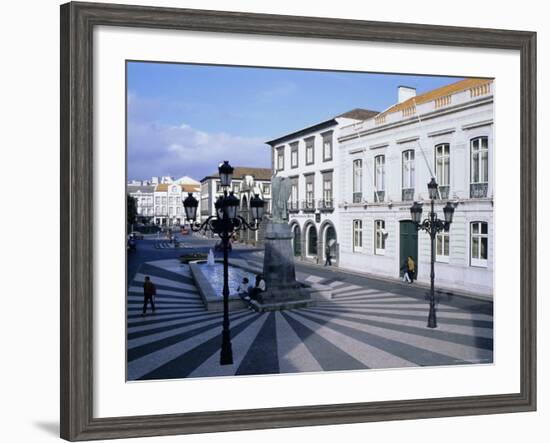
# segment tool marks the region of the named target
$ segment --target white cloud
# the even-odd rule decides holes
[[[167,175],[180,176],[187,175],[199,179],[216,171],[219,163],[223,160],[229,160],[233,166],[245,166],[270,167],[270,157],[268,147],[265,143],[266,138],[258,138],[235,135],[222,132],[211,133],[194,128],[187,124],[172,125],[156,122],[146,122],[141,121],[128,121],[128,178],[146,178],[153,175]]]

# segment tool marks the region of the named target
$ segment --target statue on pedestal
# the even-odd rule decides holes
[[[273,310],[304,306],[310,301],[309,293],[304,288],[296,279],[294,256],[292,245],[292,235],[289,224],[288,201],[291,191],[291,179],[274,175],[272,179],[272,217],[266,227],[264,260],[263,273],[267,288],[259,297],[259,303],[263,309]]]

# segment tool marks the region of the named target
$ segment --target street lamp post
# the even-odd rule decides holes
[[[220,365],[226,365],[233,364],[232,348],[231,344],[228,303],[229,299],[228,268],[228,260],[229,240],[235,231],[249,229],[254,231],[258,230],[264,211],[264,202],[257,193],[250,201],[253,221],[250,225],[245,219],[237,214],[240,202],[233,192],[227,192],[231,185],[233,169],[225,160],[219,167],[220,182],[223,189],[223,196],[219,196],[215,203],[215,215],[209,216],[202,224],[196,221],[197,215],[198,201],[191,192],[183,201],[186,218],[190,223],[191,230],[195,232],[203,231],[204,232],[211,231],[219,236],[222,241],[224,274],[223,289],[223,315],[222,344],[220,356]]]
[[[439,219],[434,208],[434,202],[437,197],[438,191],[438,184],[433,176],[431,180],[428,184],[429,195],[431,202],[431,208],[427,218],[422,221],[422,204],[416,202],[410,207],[411,218],[417,229],[426,231],[429,234],[431,242],[431,257],[430,280],[430,304],[427,328],[436,328],[437,324],[435,304],[435,291],[434,287],[435,273],[435,242],[437,234],[442,231],[448,232],[453,219],[454,211],[454,206],[448,201],[443,209],[444,215],[444,220]]]

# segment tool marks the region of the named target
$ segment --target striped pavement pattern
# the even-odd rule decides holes
[[[258,313],[246,309],[230,312],[230,319],[234,364],[225,366],[218,365],[221,341],[222,313],[208,312],[204,307],[187,265],[182,265],[176,260],[160,260],[143,264],[128,288],[127,309],[127,380],[143,380],[197,377],[370,369],[485,363],[493,362],[493,319],[491,314],[474,309],[464,309],[441,303],[438,307],[438,329],[428,329],[426,325],[428,304],[426,300],[351,284],[337,280],[299,274],[298,278],[330,285],[333,290],[333,299],[319,303],[313,307],[278,312]],[[157,287],[156,312],[152,314],[149,305],[146,317],[141,315],[143,301],[142,288],[145,275],[149,275]]]

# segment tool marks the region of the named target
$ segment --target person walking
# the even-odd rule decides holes
[[[331,254],[331,250],[330,245],[327,244],[325,248],[325,255],[326,259],[324,265],[325,266],[332,266],[331,258],[332,258]]]
[[[411,283],[411,280],[409,276],[408,269],[408,256],[404,261],[402,267],[401,265],[402,278],[403,282],[410,283]]]
[[[144,287],[144,300],[143,305],[142,316],[146,315],[147,304],[149,303],[151,304],[152,312],[155,313],[154,297],[156,294],[156,286],[151,281],[149,276],[146,276],[145,279],[143,289]]]
[[[412,257],[408,255],[407,260],[407,271],[408,277],[410,281],[409,283],[413,282],[416,276],[416,264]]]

